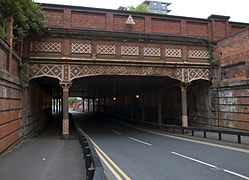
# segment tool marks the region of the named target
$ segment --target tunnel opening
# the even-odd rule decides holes
[[[101,112],[119,117],[121,117],[143,121],[149,122],[164,123],[177,125],[181,125],[181,94],[180,81],[164,76],[123,76],[118,75],[106,76],[91,76],[74,79],[70,88],[69,96],[76,97],[82,97],[82,105],[78,107],[81,111],[88,112],[92,112],[96,113]]]
[[[62,93],[60,85],[58,79],[50,77],[38,77],[40,78],[35,78],[29,81],[29,85],[26,92],[26,99],[27,107],[26,112],[27,120],[25,121],[25,125],[26,129],[25,130],[27,134],[30,134],[30,136],[34,136],[41,132],[46,126],[53,123],[54,127],[61,129],[62,99]]]
[[[81,77],[73,80],[70,86],[68,96],[69,98],[67,107],[74,110],[91,113],[100,113],[113,116],[146,122],[151,122],[160,124],[183,125],[182,112],[182,82],[166,76],[135,76],[113,75],[102,75],[98,76]],[[38,133],[56,116],[57,121],[53,122],[62,131],[63,107],[63,89],[58,79],[49,77],[40,77],[31,80],[28,88],[27,105],[27,114],[30,131]],[[217,125],[217,122],[209,118],[213,116],[211,99],[210,82],[203,80],[197,80],[190,83],[187,87],[187,110],[188,122],[190,126]],[[76,98],[75,103],[70,102],[70,98]],[[72,128],[72,123],[70,123],[68,128]]]

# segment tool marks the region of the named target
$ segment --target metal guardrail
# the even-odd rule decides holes
[[[222,134],[226,134],[235,135],[237,136],[237,141],[240,145],[241,141],[241,136],[249,136],[249,132],[241,131],[230,130],[216,129],[208,128],[190,127],[185,127],[174,125],[164,124],[160,124],[149,122],[145,122],[132,119],[121,117],[119,117],[108,114],[108,116],[109,116],[121,119],[121,120],[125,120],[127,123],[127,121],[131,123],[135,123],[139,124],[150,125],[161,128],[168,128],[173,129],[173,131],[174,133],[176,129],[180,129],[183,135],[185,130],[189,130],[192,131],[192,136],[194,136],[194,132],[197,131],[203,131],[203,137],[206,138],[206,133],[209,132],[217,133],[218,135],[219,140],[222,140]]]
[[[73,121],[74,126],[76,130],[82,150],[83,154],[83,158],[85,159],[86,177],[86,180],[102,180],[104,175],[104,169],[102,165],[98,155],[94,148],[94,146],[87,135],[86,134],[82,129],[80,129],[77,123],[73,118],[71,114],[69,114],[69,117],[71,121]]]

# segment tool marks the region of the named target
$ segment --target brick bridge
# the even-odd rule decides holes
[[[212,15],[207,19],[202,19],[151,14],[134,13],[122,11],[77,7],[44,4],[43,6],[45,11],[48,16],[48,30],[41,38],[31,37],[27,44],[26,50],[28,55],[28,61],[33,67],[30,74],[30,79],[42,77],[46,76],[58,79],[63,90],[61,95],[64,99],[63,103],[63,133],[67,135],[68,131],[67,99],[70,86],[70,95],[75,96],[88,97],[90,93],[84,93],[83,85],[79,86],[75,86],[73,82],[80,78],[98,76],[132,76],[136,77],[147,76],[153,77],[157,76],[162,77],[168,77],[166,84],[177,84],[181,89],[181,102],[182,126],[188,126],[187,107],[187,86],[194,81],[201,80],[212,81],[210,61],[213,51],[211,48],[210,40],[215,40],[226,37],[244,27],[244,24],[232,23],[228,21],[229,17]],[[91,95],[100,98],[108,97],[108,92]],[[159,122],[162,122],[162,118],[159,114]],[[133,23],[127,22],[129,18]],[[110,92],[109,97],[113,96]],[[78,80],[79,84],[83,83]]]
[[[218,46],[216,41],[225,38],[246,28],[248,24],[244,23],[230,22],[228,16],[212,15],[206,19],[132,12],[103,9],[47,4],[42,4],[43,9],[48,16],[47,31],[40,37],[30,37],[22,42],[19,49],[20,56],[31,65],[29,69],[30,87],[21,95],[22,107],[20,111],[22,115],[21,119],[29,126],[28,131],[32,132],[33,122],[37,125],[40,121],[38,116],[43,113],[39,109],[45,110],[51,108],[51,98],[54,98],[53,107],[63,105],[63,134],[69,134],[68,107],[68,96],[77,96],[86,99],[90,98],[94,109],[137,119],[156,121],[160,123],[179,124],[186,126],[191,123],[238,128],[243,129],[249,129],[249,124],[245,122],[248,115],[242,115],[245,120],[241,119],[235,125],[231,125],[231,121],[227,122],[229,118],[227,114],[222,115],[219,105],[219,99],[220,93],[214,84],[232,77],[225,77],[222,73],[231,67],[232,62],[223,66],[214,66],[216,58],[223,59],[229,45],[225,44]],[[236,36],[232,42],[244,40],[249,30],[243,30],[244,34]],[[230,76],[247,78],[246,70],[238,71]],[[247,61],[243,61],[237,68],[247,68]],[[9,67],[9,74],[15,74],[14,65]],[[31,104],[41,104],[35,109]],[[135,95],[140,95],[139,101],[135,99]],[[30,100],[24,100],[31,94]],[[13,58],[21,58],[14,54]],[[33,107],[35,113],[30,112]],[[217,119],[224,119],[222,123]],[[230,47],[231,52],[234,47]],[[229,120],[237,119],[234,117]]]

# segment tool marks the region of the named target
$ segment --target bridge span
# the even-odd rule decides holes
[[[208,143],[204,140],[193,140],[159,131],[131,127],[117,122],[103,116],[93,116],[85,113],[102,114],[107,114],[146,123],[157,127],[162,125],[177,126],[183,129],[188,127],[227,128],[231,130],[241,130],[237,136],[242,148],[246,144],[240,136],[249,129],[249,65],[248,55],[249,23],[229,22],[229,16],[211,15],[206,19],[115,10],[52,4],[41,4],[47,19],[47,27],[41,36],[32,35],[18,41],[13,48],[12,36],[0,37],[0,154],[27,138],[37,136],[52,119],[52,113],[57,114],[61,121],[57,125],[60,130],[58,137],[70,138],[72,134],[72,125],[69,120],[69,97],[79,97],[83,100],[78,104],[81,112],[73,114],[83,130],[87,132],[104,164],[111,167],[110,177],[120,179],[249,179],[248,146],[243,149],[226,146],[216,143]],[[12,34],[12,19],[8,16],[7,29]],[[78,156],[81,156],[79,146],[74,142]],[[127,18],[132,19],[133,23],[128,23]]]

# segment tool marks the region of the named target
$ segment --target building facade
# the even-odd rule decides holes
[[[145,4],[146,4],[148,9],[148,12],[152,13],[163,14],[168,14],[169,11],[170,13],[170,10],[168,10],[168,7],[171,3],[156,1],[149,1],[147,0],[142,3]]]

